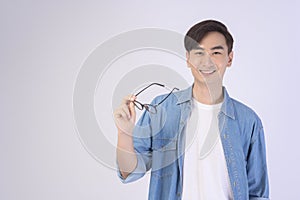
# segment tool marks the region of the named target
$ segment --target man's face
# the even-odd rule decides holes
[[[191,50],[191,51],[186,53],[188,67],[191,68],[192,73],[194,77],[195,81],[200,81],[198,82],[208,84],[211,83],[223,83],[223,78],[226,68],[231,66],[233,57],[233,52],[228,53],[228,49],[225,38],[221,33],[217,32],[210,32],[204,37],[196,49]]]

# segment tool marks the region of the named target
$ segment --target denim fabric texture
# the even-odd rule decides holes
[[[186,89],[176,92],[170,96],[162,104],[157,107],[157,113],[153,114],[146,112],[143,113],[136,126],[133,133],[134,139],[134,147],[138,160],[136,169],[124,180],[118,170],[118,175],[123,183],[128,183],[136,180],[144,176],[147,171],[151,170],[151,175],[149,189],[148,199],[153,200],[179,200],[182,198],[183,178],[183,169],[186,132],[185,132],[187,121],[191,113],[192,91],[192,86]],[[269,199],[269,188],[264,133],[262,123],[260,119],[254,111],[245,105],[229,97],[225,87],[223,87],[224,99],[220,112],[218,115],[220,135],[225,157],[233,195],[235,200],[264,200]],[[165,94],[154,98],[152,105],[164,98]]]

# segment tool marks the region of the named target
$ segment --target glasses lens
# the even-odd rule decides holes
[[[140,110],[144,109],[143,108],[142,104],[139,104],[141,103],[134,101],[136,102],[133,102],[136,107]]]
[[[154,106],[150,104],[145,104],[147,105],[144,105],[146,110],[151,113],[154,114],[156,114],[157,110],[156,111],[156,106]]]

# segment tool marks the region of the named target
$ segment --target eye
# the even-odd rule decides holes
[[[194,53],[197,55],[203,55],[204,53],[200,51]]]
[[[214,55],[222,55],[222,53],[218,51],[211,53]]]

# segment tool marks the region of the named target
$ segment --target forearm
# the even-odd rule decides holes
[[[137,159],[135,151],[134,152],[133,140],[132,136],[125,133],[119,131],[118,134],[117,153],[117,160],[119,168],[123,178],[126,179],[129,174],[136,168],[137,163]]]

